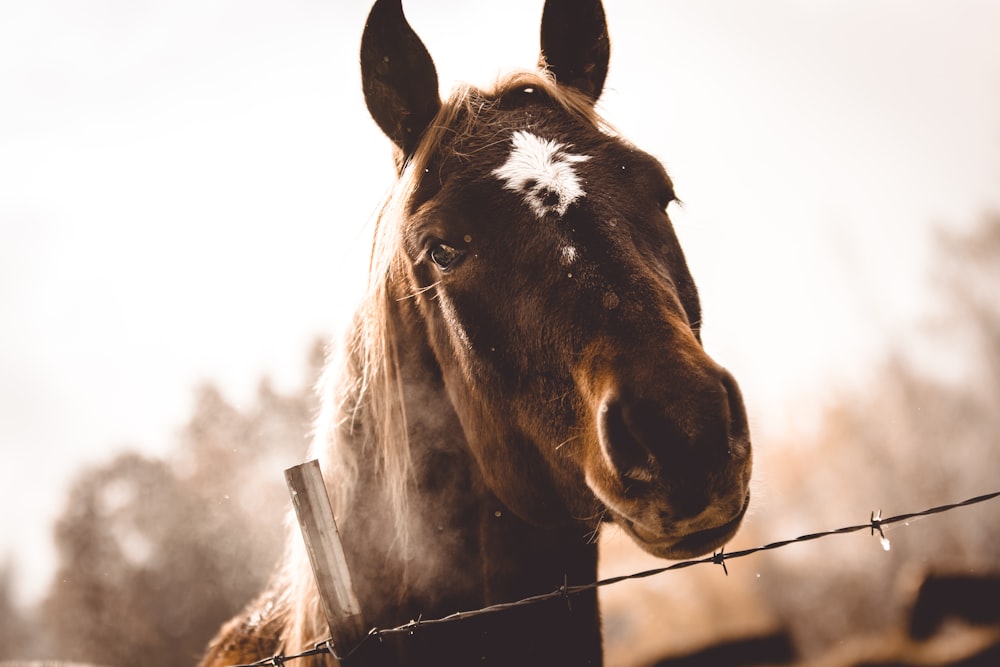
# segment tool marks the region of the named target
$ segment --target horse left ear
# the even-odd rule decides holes
[[[441,107],[436,70],[430,55],[405,18],[400,0],[377,0],[370,11],[362,37],[360,58],[362,74],[362,87],[366,103],[373,118],[382,130],[403,153],[397,163],[401,170],[403,164],[414,152],[424,131],[430,124]]]
[[[596,101],[602,92],[607,73],[610,54],[610,45],[605,16],[601,0],[546,0],[541,27],[541,51],[540,66],[549,68],[559,83],[576,88]]]

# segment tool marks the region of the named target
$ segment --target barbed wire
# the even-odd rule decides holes
[[[289,661],[328,653],[339,661],[348,659],[367,642],[385,635],[400,634],[411,634],[421,627],[444,624],[501,612],[514,608],[571,596],[629,580],[641,579],[698,565],[711,564],[720,565],[728,576],[726,561],[746,557],[759,552],[779,549],[794,544],[816,540],[836,535],[843,535],[870,529],[872,536],[877,534],[883,547],[888,551],[889,543],[883,530],[884,526],[933,515],[984,502],[1000,497],[1000,490],[957,502],[883,518],[880,510],[872,512],[868,522],[799,536],[733,552],[719,551],[710,556],[677,562],[670,565],[603,579],[587,584],[570,586],[566,581],[554,591],[528,597],[515,601],[491,605],[473,610],[456,612],[442,617],[430,619],[419,618],[393,628],[372,628],[361,643],[343,656],[339,655],[330,638],[303,652],[290,655],[279,654],[251,663],[236,665],[230,667],[280,667]]]

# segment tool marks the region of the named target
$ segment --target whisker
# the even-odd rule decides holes
[[[563,441],[555,447],[556,452],[557,451],[567,444],[581,437],[580,435],[575,435],[577,436],[572,436]]]
[[[599,538],[600,529],[608,512],[607,508],[603,508],[600,512],[590,517],[585,518],[584,520],[590,520],[597,519],[596,527],[585,535],[586,543],[589,544],[596,544]]]
[[[401,302],[410,299],[412,299],[420,295],[437,287],[440,283],[440,281],[436,281],[436,282],[412,292],[397,299],[397,301]]]

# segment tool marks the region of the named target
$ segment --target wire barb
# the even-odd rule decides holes
[[[889,551],[891,549],[891,545],[883,530],[882,526],[883,522],[881,514],[881,508],[876,512],[872,512],[870,516],[871,533],[873,537],[877,531],[879,536],[879,540],[882,547],[885,551]]]
[[[725,561],[727,556],[725,553],[725,545],[719,551],[713,554],[712,559],[712,563],[722,566],[725,576],[729,577],[728,576],[728,570]]]
[[[573,612],[568,583],[568,575],[564,573],[564,580],[563,584],[559,587],[559,592],[565,600],[567,607],[568,611]]]
[[[422,613],[416,619],[412,619],[407,623],[403,626],[408,632],[408,634],[412,636],[417,628],[419,627],[422,621]]]

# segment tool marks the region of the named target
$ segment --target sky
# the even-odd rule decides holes
[[[163,455],[183,425],[199,383],[212,380],[236,406],[251,401],[264,374],[282,391],[302,386],[310,342],[341,327],[363,283],[370,219],[394,176],[388,143],[368,116],[361,96],[357,53],[368,2],[301,0],[0,0],[0,538],[0,563],[9,558],[19,574],[17,594],[25,604],[39,599],[55,566],[50,530],[75,470],[107,461],[128,447]],[[967,227],[1000,203],[1000,4],[987,0],[756,0],[605,0],[612,41],[611,70],[600,110],[623,135],[664,162],[685,205],[671,214],[703,298],[705,346],[740,380],[757,436],[810,425],[831,388],[863,382],[872,365],[891,350],[917,349],[930,285],[928,267],[934,227]],[[435,58],[444,93],[458,80],[487,85],[501,71],[535,65],[542,0],[509,0],[500,8],[452,0],[406,0],[407,16]]]

